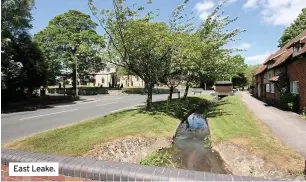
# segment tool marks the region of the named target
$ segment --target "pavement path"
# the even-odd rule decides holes
[[[272,131],[272,133],[288,145],[294,149],[298,152],[306,159],[306,120],[301,118],[301,117],[294,113],[280,110],[274,107],[268,106],[263,102],[253,97],[247,92],[242,92],[241,94],[244,102],[247,106],[255,115],[260,121],[268,126]]]
[[[52,129],[96,117],[101,116],[124,109],[125,109],[141,104],[145,104],[146,95],[119,95],[115,96],[105,95],[101,95],[99,96],[81,97],[86,99],[90,102],[80,102],[78,101],[71,104],[63,105],[56,105],[50,108],[44,109],[40,109],[35,111],[31,111],[19,112],[7,114],[1,114],[1,141],[5,142],[30,135],[47,130]],[[153,101],[164,100],[166,99],[168,95],[163,94],[161,95],[153,95]],[[178,96],[174,93],[173,97],[175,98]]]

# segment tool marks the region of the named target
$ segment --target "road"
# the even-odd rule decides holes
[[[54,107],[46,109],[41,109],[34,111],[30,111],[7,114],[2,114],[1,117],[2,120],[1,125],[1,141],[4,142],[27,136],[47,130],[52,129],[96,117],[105,115],[109,113],[124,109],[137,105],[146,103],[145,102],[146,95],[121,95],[115,96],[103,95],[99,95],[101,96],[82,97],[92,101],[86,102],[79,102],[72,104],[54,106]],[[167,98],[167,95],[153,95],[153,101],[164,100]],[[178,96],[175,93],[174,98]]]

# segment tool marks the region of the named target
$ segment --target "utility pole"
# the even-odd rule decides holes
[[[78,83],[77,85],[78,81],[78,77],[77,74],[78,76],[77,67],[77,61],[78,57],[77,59],[78,54],[76,54],[75,59],[75,68],[76,72],[75,79],[75,96],[78,97]]]

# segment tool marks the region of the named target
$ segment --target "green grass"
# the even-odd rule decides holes
[[[100,117],[89,121],[83,122],[70,126],[49,131],[5,144],[5,147],[21,149],[34,152],[73,156],[79,156],[84,154],[93,149],[94,145],[108,141],[112,139],[131,135],[136,136],[144,136],[148,137],[159,136],[172,137],[179,121],[174,118],[161,113],[153,115],[139,111],[141,110],[133,110],[129,111],[125,111],[108,115],[104,117]]]
[[[4,147],[43,153],[63,155],[74,156],[81,156],[94,148],[94,145],[103,143],[118,138],[129,136],[137,136],[152,137],[156,136],[163,137],[167,137],[171,138],[175,133],[176,128],[180,121],[184,118],[186,114],[197,108],[203,108],[203,104],[207,103],[205,99],[197,97],[190,97],[185,100],[176,99],[175,98],[171,104],[165,101],[154,103],[153,108],[150,112],[145,112],[142,108],[135,110],[124,111],[112,114],[87,121],[82,122],[69,126],[48,131],[28,137],[10,142],[4,145]]]
[[[224,98],[213,106],[207,114],[208,119],[211,132],[211,138],[214,146],[215,145],[221,142],[230,143],[240,146],[253,154],[258,155],[263,158],[267,162],[275,166],[280,166],[295,171],[299,171],[303,166],[303,158],[298,154],[275,137],[267,127],[257,120],[257,118],[250,112],[241,99],[241,96],[237,95]]]
[[[211,120],[210,125],[214,142],[219,142],[227,140],[232,138],[244,136],[245,137],[257,137],[259,132],[260,132],[257,126],[255,119],[251,113],[247,109],[239,97],[240,96],[234,96],[230,97],[227,97],[216,103],[212,109],[208,112],[207,117]]]

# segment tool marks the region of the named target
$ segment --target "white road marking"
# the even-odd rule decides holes
[[[84,102],[78,103],[65,105],[59,106],[53,106],[57,108],[66,107],[79,105],[92,103],[100,101],[100,99],[95,100],[86,102]]]
[[[97,107],[104,106],[112,104],[118,103],[120,102],[112,102],[110,103],[103,104],[99,105],[96,105]]]
[[[79,109],[72,109],[74,110],[69,110],[63,111],[52,113],[40,115],[30,117],[19,119],[20,120],[25,120],[34,118],[46,116],[51,115],[58,114],[62,113],[75,111]]]

